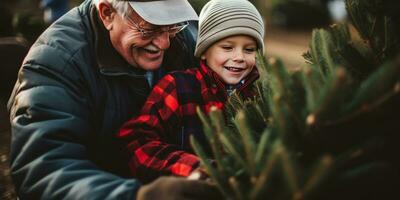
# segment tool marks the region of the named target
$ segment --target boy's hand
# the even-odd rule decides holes
[[[222,199],[222,196],[218,190],[215,185],[205,181],[195,180],[189,180],[184,178],[176,177],[160,177],[153,182],[143,186],[138,190],[137,196],[137,200],[152,200],[156,199],[171,200],[205,200],[203,199],[211,200],[215,199],[218,200]]]
[[[209,180],[209,176],[208,174],[203,167],[199,167],[197,168],[192,172],[191,173],[187,178],[187,179],[192,180]]]

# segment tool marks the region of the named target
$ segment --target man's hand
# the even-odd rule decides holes
[[[197,180],[189,180],[184,178],[176,177],[160,177],[153,182],[149,184],[142,186],[138,191],[137,196],[137,200],[186,200],[205,200],[203,199],[211,200],[215,199],[218,200],[222,199],[222,195],[220,193],[217,189],[215,185],[205,181]]]

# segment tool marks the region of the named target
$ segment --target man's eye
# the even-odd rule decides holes
[[[145,32],[150,34],[158,31],[158,29],[144,29]]]

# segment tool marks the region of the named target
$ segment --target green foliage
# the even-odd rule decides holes
[[[322,27],[326,26],[330,23],[331,19],[328,8],[327,4],[328,0],[272,0],[268,1],[270,8],[265,14],[267,20],[273,25],[291,29],[300,29],[307,30],[316,27]]]
[[[326,155],[321,157],[314,165],[304,168],[300,172],[297,166],[297,156],[287,149],[280,139],[274,136],[270,129],[266,129],[261,135],[259,140],[255,140],[255,136],[251,131],[243,111],[239,112],[235,120],[236,127],[238,128],[240,140],[234,138],[230,129],[221,125],[221,123],[224,119],[221,111],[217,110],[210,111],[210,120],[204,116],[204,114],[198,111],[204,124],[207,138],[210,142],[211,147],[215,156],[215,167],[213,167],[201,146],[191,137],[192,146],[197,154],[201,159],[202,164],[227,199],[263,199],[266,193],[273,191],[270,196],[274,196],[280,198],[282,194],[288,194],[290,198],[299,199],[311,195],[319,183],[323,182],[328,175],[332,164],[332,157]],[[275,183],[271,183],[270,179],[274,179],[277,175],[283,178]]]
[[[400,169],[400,162],[395,152],[399,151],[400,114],[400,55],[398,42],[400,38],[399,29],[398,16],[388,4],[389,0],[364,1],[360,0],[346,0],[347,8],[357,32],[351,30],[349,24],[338,24],[326,29],[318,29],[313,31],[310,49],[305,55],[308,65],[298,72],[289,73],[279,59],[274,58],[266,59],[260,53],[257,59],[260,78],[255,85],[257,95],[252,99],[243,99],[237,94],[233,95],[227,103],[224,116],[221,111],[214,110],[207,116],[199,112],[204,125],[204,130],[212,148],[215,162],[213,166],[200,146],[192,139],[193,146],[210,176],[217,184],[227,199],[327,199],[339,199],[343,197],[362,198],[359,194],[366,190],[375,189],[384,198],[393,182],[380,183],[367,178],[377,172],[385,174],[387,179],[394,177],[385,169],[394,169],[397,175]],[[372,188],[355,189],[360,181],[364,183],[370,180]],[[344,182],[350,187],[339,189]],[[382,164],[387,167],[380,171]]]
[[[374,52],[375,58],[378,63],[382,63],[384,60],[392,58],[398,54],[400,49],[399,24],[399,15],[394,13],[400,6],[399,1],[389,0],[375,0],[369,1],[351,0],[347,0],[346,4],[349,15],[355,27],[359,32],[361,37],[365,40],[372,50]]]

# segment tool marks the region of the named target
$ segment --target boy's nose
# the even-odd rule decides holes
[[[242,51],[237,50],[233,52],[233,57],[232,59],[237,62],[243,62],[244,60],[244,56]]]

